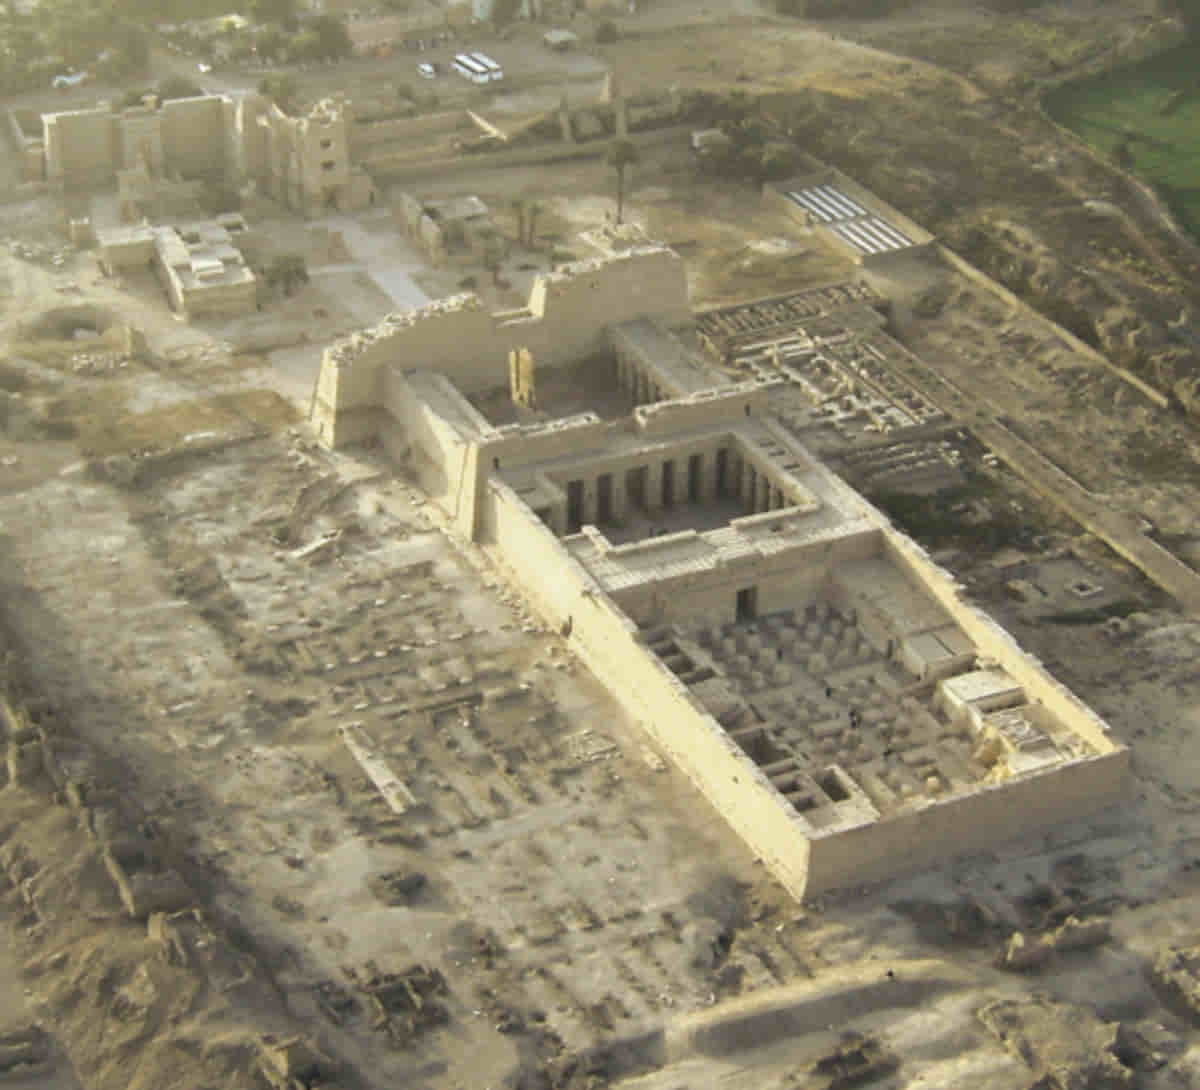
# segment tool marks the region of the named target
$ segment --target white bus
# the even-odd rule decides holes
[[[470,54],[470,57],[485,69],[488,75],[488,79],[492,81],[503,80],[503,70],[499,63],[487,55],[480,52]]]
[[[453,68],[455,72],[474,83],[487,83],[490,78],[489,70],[472,57],[465,54],[456,54],[453,63]]]

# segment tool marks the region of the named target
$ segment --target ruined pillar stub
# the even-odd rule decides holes
[[[509,354],[510,392],[513,403],[531,409],[536,409],[535,375],[533,355],[528,348],[522,347],[511,350]]]
[[[700,463],[700,500],[706,504],[714,502],[717,497],[717,469],[715,453],[709,452],[702,455],[702,459]]]

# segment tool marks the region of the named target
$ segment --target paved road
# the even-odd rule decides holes
[[[370,217],[329,216],[319,223],[341,233],[344,242],[355,263],[359,264],[400,310],[418,307],[428,302],[428,298],[412,277],[426,265],[422,257],[409,246],[392,223],[390,213],[385,211]]]

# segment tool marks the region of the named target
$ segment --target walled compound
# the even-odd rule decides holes
[[[664,246],[643,246],[539,277],[524,308],[491,313],[472,294],[430,303],[327,348],[313,401],[313,423],[329,447],[373,439],[416,474],[462,534],[492,554],[657,743],[673,757],[770,869],[795,896],[885,877],[1026,834],[1115,802],[1125,789],[1130,757],[1101,720],[960,595],[950,576],[803,446],[793,420],[804,397],[820,399],[819,381],[889,350],[879,298],[860,284],[846,284],[693,317],[679,257]],[[928,424],[927,405],[863,372],[850,399],[899,428]],[[749,363],[742,374],[723,366],[734,357]]]

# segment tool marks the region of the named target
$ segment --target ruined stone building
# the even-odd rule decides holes
[[[237,245],[237,236],[246,233],[246,224],[239,214],[225,214],[214,219],[169,226],[143,225],[102,230],[97,235],[99,264],[106,274],[112,275],[124,269],[150,267],[156,272],[173,310],[186,318],[227,317],[253,312],[257,306],[258,281]]]
[[[302,116],[292,117],[262,95],[207,95],[157,102],[150,96],[144,104],[120,110],[106,103],[91,109],[44,114],[40,141],[12,121],[9,128],[19,136],[24,176],[70,191],[105,187],[123,181],[143,206],[153,200],[151,180],[161,180],[163,185],[194,180],[240,188],[249,184],[293,210],[312,215],[331,208],[346,211],[367,207],[375,197],[370,177],[351,160],[352,110],[342,100],[323,100]]]
[[[336,343],[324,353],[312,421],[327,446],[375,440],[419,478],[462,536],[477,543],[516,580],[541,613],[794,895],[884,878],[1077,817],[1120,798],[1128,776],[1128,754],[1100,719],[961,596],[951,577],[802,445],[786,414],[805,391],[797,367],[806,360],[836,365],[860,339],[876,351],[887,337],[871,291],[851,283],[700,315],[703,342],[756,361],[748,379],[733,379],[704,348],[688,302],[682,262],[669,248],[645,246],[539,277],[526,307],[491,313],[471,294],[435,302]],[[899,420],[922,415],[911,391],[879,385],[872,396]]]
[[[432,264],[440,266],[452,261],[486,263],[488,247],[503,247],[503,239],[495,225],[488,206],[476,196],[457,197],[440,200],[422,200],[409,193],[401,193],[398,197],[395,218],[406,234],[421,249]]]

